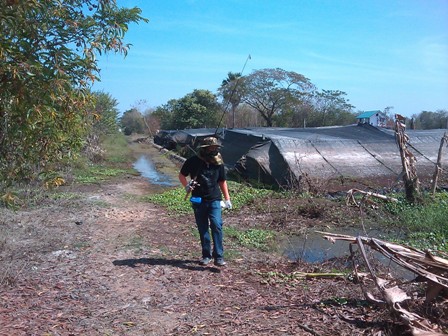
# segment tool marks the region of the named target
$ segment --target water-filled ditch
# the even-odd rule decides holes
[[[133,165],[134,169],[136,169],[141,175],[149,180],[153,184],[170,187],[171,186],[175,186],[178,181],[174,179],[170,176],[163,173],[158,170],[157,169],[154,164],[151,160],[149,156],[145,155],[141,155]]]

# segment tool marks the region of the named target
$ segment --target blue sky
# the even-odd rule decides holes
[[[127,58],[112,54],[100,57],[101,81],[94,84],[93,89],[109,93],[119,102],[118,109],[123,112],[135,106],[142,100],[146,101],[145,107],[157,107],[172,99],[180,98],[196,89],[206,89],[215,93],[228,72],[241,72],[246,61],[243,76],[263,68],[278,68],[303,74],[319,89],[344,91],[356,111],[373,110],[393,106],[392,112],[408,116],[428,110],[448,109],[448,0],[200,0],[116,0],[119,6],[141,8],[149,23],[132,24],[124,40],[132,45]]]

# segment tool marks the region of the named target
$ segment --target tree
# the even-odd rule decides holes
[[[273,126],[274,116],[280,114],[289,108],[294,105],[299,105],[304,99],[308,95],[312,92],[314,86],[309,79],[300,74],[278,68],[274,69],[268,69],[256,70],[245,78],[245,82],[246,94],[243,99],[245,103],[257,110],[265,121],[268,127]]]
[[[118,8],[115,0],[66,0],[62,2],[55,0],[0,0],[0,119],[0,180],[10,183],[25,178],[33,178],[41,171],[76,153],[82,146],[90,125],[93,99],[89,92],[89,88],[92,82],[98,79],[99,70],[96,55],[111,51],[126,55],[129,48],[123,41],[129,22],[148,21],[140,16],[141,10],[137,8]]]
[[[117,118],[118,114],[117,105],[117,101],[109,94],[102,92],[94,92],[91,94],[92,100],[92,107],[88,114],[89,119],[86,119],[86,137],[83,142],[83,147],[82,151],[83,155],[93,162],[99,162],[104,159],[104,152],[101,147],[101,139],[103,135],[117,133],[118,131],[118,122]]]
[[[148,130],[150,134],[150,136],[154,136],[161,128],[161,126],[160,119],[155,115],[154,114],[155,110],[152,108],[145,110],[144,119],[145,123]]]
[[[314,111],[313,115],[308,122],[308,126],[313,127],[331,126],[352,124],[356,122],[356,116],[352,111],[354,107],[349,102],[345,97],[346,93],[339,90],[321,90],[323,91],[313,93],[313,101]]]
[[[254,109],[246,104],[242,104],[238,107],[238,111],[236,120],[236,124],[235,126],[240,128],[247,127],[258,127],[262,126],[261,118],[259,112]]]
[[[388,106],[383,109],[383,113],[385,117],[385,124],[386,128],[388,128],[393,129],[395,126],[395,114],[391,111],[395,108],[392,106]],[[411,129],[413,129],[412,127]]]
[[[245,93],[244,83],[244,79],[240,73],[235,73],[229,72],[227,78],[223,80],[221,85],[218,90],[219,94],[223,97],[223,103],[225,111],[229,103],[231,107],[232,122],[231,123],[233,129],[235,126],[235,116],[236,110],[239,105],[240,104]]]
[[[423,111],[417,115],[413,115],[416,124],[416,128],[421,129],[441,129],[448,128],[448,110],[438,110],[435,112],[427,111]]]
[[[217,127],[220,120],[221,113],[221,109],[216,96],[208,90],[194,90],[193,92],[178,100],[176,107],[173,114],[174,129],[193,128]]]
[[[94,133],[99,136],[107,134],[112,134],[118,132],[118,111],[117,107],[118,103],[109,93],[101,92],[93,92],[94,104],[94,109],[92,114],[93,118],[92,124]]]
[[[145,134],[147,133],[152,137],[160,128],[160,123],[158,119],[156,117],[152,116],[152,112],[155,110],[149,106],[148,102],[144,99],[140,99],[133,104],[132,108],[136,110],[142,114],[143,116],[143,121],[145,125]]]
[[[194,90],[193,92],[186,95],[183,98],[170,100],[167,104],[157,108],[153,113],[154,116],[159,116],[162,129],[177,129],[194,128],[217,127],[220,121],[221,113],[221,107],[217,100],[217,97],[211,92],[207,90]]]
[[[167,102],[167,103],[160,106],[156,107],[154,111],[151,113],[152,117],[157,119],[160,125],[160,129],[168,130],[174,128],[171,126],[175,123],[172,122],[173,116],[173,112],[177,103],[177,99],[172,99]]]
[[[125,135],[130,135],[134,133],[141,134],[145,133],[146,128],[145,123],[143,119],[143,115],[135,108],[132,108],[124,113],[120,120],[120,124]]]
[[[313,125],[312,119],[315,113],[315,108],[312,103],[313,102],[306,102],[295,107],[294,110],[293,118],[291,121],[291,125],[294,127],[301,127],[305,128]]]

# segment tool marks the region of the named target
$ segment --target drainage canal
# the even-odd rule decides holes
[[[135,163],[134,162],[133,168],[137,170],[141,175],[149,180],[153,184],[157,185],[170,187],[171,186],[175,186],[177,183],[177,181],[171,177],[158,171],[149,157],[145,155],[141,155]]]

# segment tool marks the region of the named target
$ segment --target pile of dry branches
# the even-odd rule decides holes
[[[323,235],[323,238],[333,242],[340,240],[350,242],[350,250],[353,256],[353,245],[357,245],[360,253],[368,269],[369,273],[360,273],[357,266],[354,262],[354,271],[357,278],[362,285],[368,278],[373,281],[381,297],[375,297],[372,292],[363,288],[366,299],[380,306],[388,307],[390,311],[400,318],[410,329],[413,335],[443,335],[437,331],[438,327],[433,325],[426,319],[405,309],[400,303],[411,298],[405,292],[397,286],[392,286],[388,287],[392,282],[376,275],[366,252],[366,246],[380,253],[398,265],[414,273],[427,284],[426,295],[426,301],[431,303],[443,290],[448,291],[448,259],[437,256],[427,251],[425,252],[414,248],[388,242],[373,238],[357,236],[359,237],[322,232],[318,232]]]

